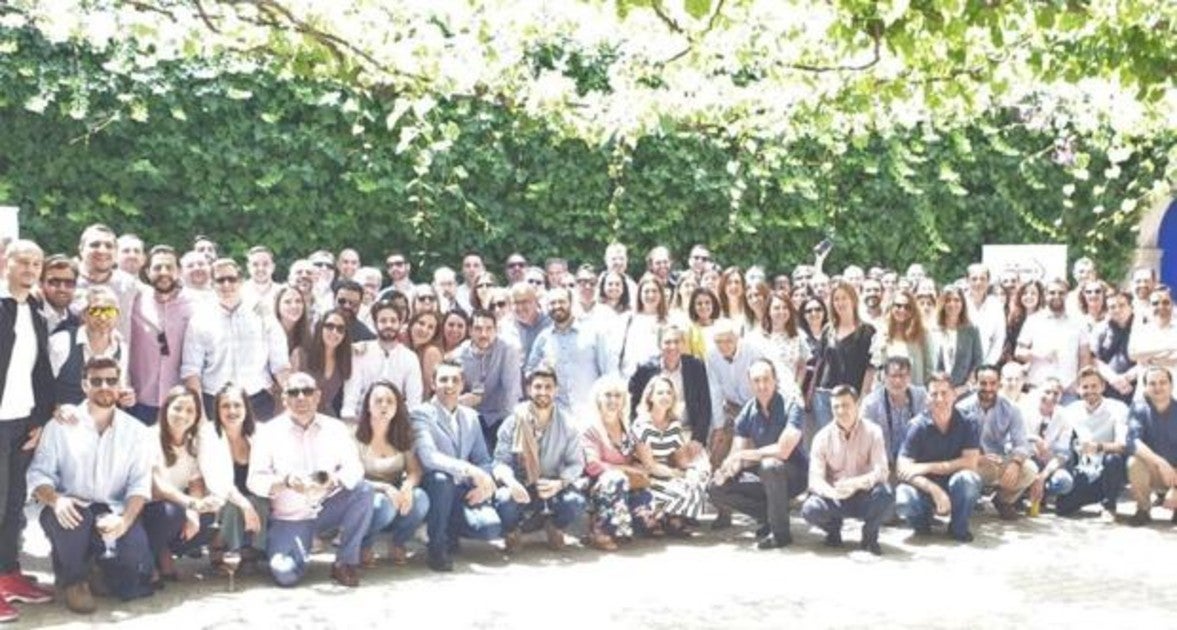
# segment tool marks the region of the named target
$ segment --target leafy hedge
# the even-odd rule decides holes
[[[234,256],[258,242],[269,244],[284,262],[318,247],[355,246],[366,261],[402,248],[420,265],[457,264],[464,250],[477,249],[494,261],[517,249],[536,259],[559,254],[575,262],[600,263],[604,245],[615,239],[629,244],[635,272],[647,247],[665,243],[682,259],[693,242],[707,242],[724,262],[782,269],[807,259],[812,245],[829,232],[836,238],[830,269],[854,262],[903,267],[918,260],[943,277],[962,273],[984,243],[1067,242],[1073,255],[1094,254],[1110,275],[1124,271],[1141,210],[1133,203],[1163,171],[1162,150],[1173,138],[1142,139],[1131,158],[1114,169],[1107,156],[1094,151],[1085,165],[1057,164],[1054,133],[1027,129],[1011,113],[999,112],[965,129],[920,128],[853,141],[831,140],[817,124],[789,146],[786,161],[766,164],[754,143],[716,129],[668,128],[660,135],[596,146],[565,137],[510,105],[476,100],[444,101],[415,112],[394,111],[394,95],[357,93],[341,86],[278,77],[261,70],[216,73],[189,62],[125,73],[104,69],[105,55],[73,46],[52,46],[27,31],[0,30],[0,117],[0,203],[21,205],[24,232],[54,251],[71,251],[82,226],[98,220],[143,235],[148,242],[186,243],[195,233],[211,234]],[[429,116],[441,133],[431,138],[412,137],[397,116]],[[55,89],[51,103],[36,101],[48,85]],[[84,116],[77,117],[78,98],[85,98]],[[1077,165],[1089,175],[1075,178]]]

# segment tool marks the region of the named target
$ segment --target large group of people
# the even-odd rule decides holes
[[[59,596],[73,612],[93,612],[96,594],[128,599],[146,596],[179,574],[175,558],[205,553],[214,566],[234,560],[267,572],[280,587],[299,584],[316,549],[334,549],[331,579],[355,587],[366,567],[411,562],[414,538],[425,540],[425,562],[434,571],[452,571],[462,538],[478,538],[510,555],[535,531],[554,549],[577,543],[610,552],[634,539],[690,537],[706,520],[720,530],[739,512],[757,523],[756,547],[770,551],[793,543],[793,511],[832,547],[843,546],[844,519],[861,520],[860,549],[880,555],[879,529],[901,523],[926,536],[943,520],[955,541],[971,542],[970,517],[980,504],[1007,521],[1051,509],[1064,517],[1094,506],[1115,517],[1126,489],[1135,509],[1118,517],[1135,526],[1149,523],[1157,503],[1177,514],[1177,418],[1171,369],[1177,364],[1177,333],[1171,293],[1150,269],[1137,269],[1124,290],[1100,277],[1091,259],[1074,262],[1074,290],[1064,278],[1033,278],[973,263],[964,277],[939,285],[920,267],[825,270],[823,257],[771,278],[762,268],[720,267],[704,244],[693,247],[680,270],[665,247],[652,248],[635,278],[625,245],[609,244],[601,268],[549,258],[541,267],[514,252],[494,271],[476,251],[424,278],[401,251],[388,254],[384,269],[362,265],[356,250],[316,251],[290,264],[285,284],[276,281],[274,254],[259,244],[236,261],[202,235],[182,251],[94,224],[83,230],[76,253],[47,255],[32,240],[2,240],[0,308],[0,621],[19,618],[14,602],[41,603]],[[30,493],[51,548],[55,590],[21,572],[21,540]]]

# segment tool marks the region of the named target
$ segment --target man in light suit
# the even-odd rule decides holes
[[[417,454],[425,470],[424,489],[430,500],[431,509],[427,517],[428,549],[428,565],[435,571],[447,572],[453,569],[451,554],[460,535],[501,542],[501,522],[490,501],[497,488],[491,473],[493,462],[487,450],[477,413],[473,409],[457,404],[463,388],[462,366],[448,359],[436,367],[434,375],[434,398],[413,410],[411,415]]]

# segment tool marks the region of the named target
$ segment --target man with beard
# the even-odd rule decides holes
[[[84,367],[85,404],[77,408],[77,422],[70,424],[55,422],[48,424],[27,476],[35,498],[42,506],[40,524],[50,542],[56,585],[64,591],[66,607],[77,613],[92,613],[96,608],[90,589],[91,562],[96,560],[106,587],[123,600],[151,595],[152,554],[140,515],[152,492],[152,467],[148,449],[150,436],[147,429],[116,407],[121,376],[117,363],[109,358],[92,358]],[[114,540],[110,557],[102,553],[104,539]]]
[[[1129,340],[1128,353],[1131,360],[1142,366],[1158,366],[1167,368],[1172,372],[1177,366],[1177,324],[1173,318],[1173,302],[1170,290],[1167,286],[1160,285],[1154,289],[1149,297],[1149,310],[1151,317],[1147,322],[1135,328]]]
[[[1091,360],[1085,322],[1067,315],[1065,307],[1067,284],[1063,279],[1054,279],[1046,284],[1046,307],[1028,317],[1019,335],[1015,356],[1017,360],[1028,364],[1027,381],[1034,387],[1042,386],[1049,375],[1059,379],[1064,388],[1062,402],[1066,404],[1076,399],[1077,377],[1080,368],[1089,364]]]
[[[60,253],[45,259],[41,280],[41,292],[45,302],[42,308],[42,313],[46,320],[50,334],[58,331],[81,326],[81,320],[69,309],[75,297],[78,270],[76,262]]]
[[[247,391],[257,420],[264,422],[274,416],[275,402],[270,392],[276,378],[280,387],[284,384],[290,368],[287,342],[280,323],[263,309],[244,304],[240,295],[242,278],[239,266],[230,258],[216,260],[212,266],[217,295],[217,302],[198,305],[184,339],[180,375],[189,388],[203,393],[205,410],[213,410],[213,395],[231,381]]]
[[[1139,267],[1134,269],[1131,278],[1131,283],[1133,298],[1132,307],[1134,312],[1138,314],[1141,323],[1147,322],[1151,317],[1150,299],[1153,291],[1157,284],[1157,275],[1155,270],[1150,267]]]
[[[501,520],[490,502],[496,491],[495,481],[491,475],[493,461],[487,450],[476,413],[468,407],[459,404],[459,397],[463,388],[462,369],[457,363],[446,360],[438,365],[434,374],[434,397],[428,402],[413,409],[411,418],[414,434],[414,447],[425,473],[422,486],[430,500],[430,509],[426,519],[428,539],[428,566],[435,571],[448,572],[453,570],[452,553],[456,550],[459,536],[473,537],[485,540],[501,540]]]
[[[49,601],[51,594],[35,585],[21,573],[19,563],[21,535],[25,525],[24,506],[27,496],[25,470],[52,408],[54,389],[49,359],[47,326],[32,293],[42,273],[43,253],[39,246],[29,240],[15,240],[6,247],[6,291],[0,292],[0,620],[7,621],[17,619],[20,613],[8,602],[19,601],[34,603]]]
[[[117,241],[118,253],[118,264],[120,270],[137,279],[145,263],[145,249],[143,241],[137,234],[125,234],[118,237]]]
[[[862,281],[862,311],[861,316],[863,321],[870,324],[878,329],[885,329],[884,320],[885,312],[882,306],[883,290],[882,284],[878,279],[867,278]]]
[[[1075,433],[1074,451],[1069,469],[1074,481],[1073,490],[1057,498],[1056,510],[1059,515],[1073,514],[1084,506],[1099,502],[1109,514],[1115,514],[1117,500],[1127,481],[1125,463],[1127,449],[1129,408],[1122,402],[1104,396],[1105,382],[1099,371],[1091,365],[1080,371],[1079,386],[1081,398],[1067,406],[1064,411],[1069,425]]]
[[[557,394],[557,403],[565,410],[577,414],[581,411],[591,409],[593,404],[591,389],[594,382],[609,371],[609,362],[605,345],[591,326],[576,322],[572,315],[572,294],[567,288],[554,288],[548,294],[550,315],[554,324],[540,332],[530,352],[525,371],[529,374],[542,366],[554,369],[558,382],[563,384]]]
[[[957,403],[956,410],[979,427],[982,456],[978,462],[978,472],[985,487],[997,487],[993,502],[1002,520],[1011,520],[1017,517],[1015,503],[1034,481],[1039,470],[1031,458],[1032,452],[1026,433],[1026,426],[1021,410],[1012,402],[998,394],[1000,372],[996,366],[982,365],[973,372],[977,390]],[[1044,388],[1052,381],[1043,382]]]
[[[508,552],[519,548],[521,533],[544,526],[549,547],[557,551],[565,546],[564,531],[578,519],[586,507],[585,496],[574,485],[583,473],[585,463],[583,447],[578,431],[571,424],[565,412],[556,408],[554,398],[558,385],[556,372],[542,367],[528,375],[529,401],[520,403],[500,427],[494,457],[493,477],[502,486],[496,490],[494,504],[504,529]]]
[[[401,317],[392,301],[381,300],[372,305],[371,312],[376,328],[377,339],[354,344],[352,375],[345,385],[343,402],[341,408],[341,417],[349,423],[354,423],[363,397],[369,386],[379,380],[388,380],[398,387],[403,394],[410,409],[422,403],[423,383],[420,363],[415,354],[398,341],[401,324]]]
[[[516,252],[509,255],[505,263],[505,271],[506,285],[511,286],[523,282],[527,266],[527,259],[521,254]]]
[[[983,358],[981,363],[998,364],[1005,344],[1007,331],[1004,304],[1000,296],[990,294],[990,270],[985,264],[975,263],[968,266],[968,298],[966,302],[969,321],[975,324],[980,334]]]
[[[1132,402],[1141,368],[1129,357],[1129,345],[1134,327],[1134,318],[1131,296],[1124,292],[1116,291],[1107,296],[1108,318],[1096,325],[1091,334],[1091,350],[1094,356],[1094,364],[1098,369],[1106,383],[1104,395],[1127,404]]]
[[[136,278],[117,268],[115,259],[116,249],[116,236],[112,229],[102,224],[92,224],[83,231],[79,243],[79,254],[81,261],[74,300],[72,307],[75,313],[80,313],[86,304],[86,294],[89,288],[100,286],[107,287],[115,294],[120,316],[116,327],[125,340],[129,335],[131,306],[138,291],[138,283]]]
[[[982,489],[982,483],[977,471],[980,454],[980,430],[975,421],[966,417],[953,407],[955,393],[950,377],[942,372],[935,372],[928,379],[929,410],[913,420],[900,452],[898,462],[900,484],[896,488],[896,512],[918,534],[930,534],[933,515],[950,515],[949,535],[959,542],[972,542],[973,536],[969,530],[969,520]]]
[[[386,271],[390,279],[389,284],[385,291],[392,290],[396,290],[407,296],[412,296],[414,286],[410,276],[411,270],[411,264],[403,253],[395,251],[389,254],[386,258]]]
[[[171,388],[180,383],[180,370],[185,338],[192,315],[193,304],[186,290],[181,289],[178,279],[178,262],[175,250],[168,245],[157,245],[150,250],[146,266],[149,286],[141,290],[133,305],[130,345],[129,377],[137,402],[129,411],[134,416],[149,426],[155,423],[161,406]]]
[[[308,259],[300,259],[293,262],[289,270],[288,279],[288,283],[298,289],[307,305],[308,313],[313,312],[314,298],[314,287],[316,272],[314,265]]]
[[[343,313],[349,327],[350,336],[353,343],[365,342],[375,340],[376,336],[367,326],[358,319],[358,310],[362,304],[364,292],[363,286],[353,280],[342,280],[337,283],[334,302],[339,311]]]
[[[521,360],[519,348],[498,338],[498,322],[490,311],[476,310],[471,318],[470,337],[456,350],[456,361],[462,365],[463,381],[469,390],[458,399],[461,405],[473,408],[477,411],[488,451],[493,452],[497,443],[498,428],[521,397]]]
[[[648,251],[646,258],[647,273],[652,275],[658,279],[664,289],[668,291],[672,290],[676,284],[672,275],[672,262],[669,248],[659,245]]]
[[[911,421],[927,410],[927,391],[922,387],[913,385],[911,381],[911,363],[909,358],[901,356],[893,356],[888,358],[884,366],[883,387],[876,387],[862,402],[861,414],[866,419],[876,424],[881,428],[890,469],[894,472],[900,448],[906,436]]]

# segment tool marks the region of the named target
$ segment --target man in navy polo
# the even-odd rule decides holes
[[[967,542],[973,541],[968,522],[982,488],[982,482],[977,470],[980,457],[980,431],[976,422],[960,413],[953,405],[955,395],[950,377],[942,372],[936,372],[928,379],[928,410],[913,419],[898,457],[899,485],[896,490],[896,512],[919,534],[930,533],[932,515],[950,515],[949,533],[956,541]]]
[[[1127,469],[1131,493],[1138,508],[1129,522],[1133,527],[1150,523],[1151,493],[1164,492],[1164,507],[1174,511],[1173,522],[1177,524],[1177,405],[1174,406],[1172,376],[1166,367],[1153,365],[1144,373],[1145,400],[1133,406],[1129,421],[1128,458]]]

